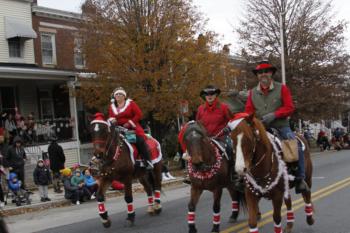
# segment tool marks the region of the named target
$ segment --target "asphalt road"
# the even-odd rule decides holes
[[[164,191],[166,195],[162,197],[163,205],[163,211],[160,216],[149,216],[146,212],[146,196],[138,193],[134,198],[136,213],[135,227],[129,228],[124,226],[124,221],[126,217],[126,206],[122,198],[114,198],[107,200],[106,207],[109,211],[112,222],[111,228],[104,229],[98,216],[96,203],[92,202],[76,206],[45,210],[40,212],[11,217],[7,219],[11,233],[27,233],[31,232],[50,233],[107,233],[111,232],[136,233],[184,233],[188,232],[187,223],[187,205],[189,198],[189,187],[184,185]],[[308,226],[305,221],[304,206],[300,195],[293,195],[294,207],[296,219],[293,232],[300,233],[350,233],[350,154],[350,150],[337,152],[325,152],[313,155],[312,159],[314,164],[313,185],[312,189],[315,208],[314,214],[316,222],[313,226]],[[212,194],[206,191],[202,196],[196,211],[196,224],[199,233],[210,232],[212,221]],[[221,232],[245,233],[249,231],[247,227],[247,216],[243,214],[240,215],[238,223],[232,224],[227,221],[230,215],[230,199],[227,191],[225,191],[222,201],[221,220]],[[271,203],[265,200],[260,205],[263,217],[259,224],[260,233],[273,232],[273,223],[271,217]],[[283,223],[285,225],[285,215]]]

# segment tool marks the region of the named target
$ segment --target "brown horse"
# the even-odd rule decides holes
[[[284,198],[287,208],[287,224],[286,231],[291,232],[294,220],[294,214],[292,210],[290,194],[288,194],[289,188],[288,175],[286,166],[281,157],[281,153],[271,141],[262,123],[256,117],[251,116],[238,119],[232,122],[232,128],[231,137],[236,147],[236,162],[235,166],[236,172],[244,176],[246,185],[245,189],[245,193],[249,215],[249,222],[250,232],[258,233],[257,222],[257,217],[259,212],[258,203],[260,198],[264,197],[272,200],[273,208],[273,217],[275,225],[274,229],[276,233],[282,232],[281,219],[281,209]],[[313,224],[311,194],[310,192],[305,192],[303,195],[308,224]],[[305,153],[306,181],[311,188],[312,165],[308,148]]]
[[[130,150],[125,140],[124,140],[118,127],[110,126],[108,122],[101,119],[102,114],[99,114],[100,119],[96,119],[91,122],[91,129],[92,141],[94,148],[94,154],[99,162],[99,177],[97,181],[99,185],[96,196],[98,207],[100,217],[104,227],[110,227],[111,222],[104,204],[105,198],[105,192],[113,180],[117,180],[121,182],[125,185],[125,193],[124,198],[127,204],[127,218],[126,220],[127,226],[132,226],[135,219],[135,213],[133,205],[132,186],[133,178],[138,178],[139,182],[143,185],[148,197],[148,202],[149,206],[147,211],[151,214],[155,213],[159,214],[161,211],[160,195],[161,189],[161,176],[162,160],[154,164],[154,168],[153,171],[147,172],[145,168],[135,167],[130,156]]]
[[[237,218],[239,210],[239,206],[238,205],[240,197],[239,193],[234,189],[234,185],[231,181],[231,167],[230,162],[219,150],[215,143],[207,136],[204,128],[199,123],[195,122],[189,124],[185,130],[184,134],[183,141],[186,146],[188,155],[190,156],[188,163],[188,169],[191,182],[191,197],[188,206],[188,220],[189,232],[192,233],[198,232],[195,226],[195,209],[203,190],[208,190],[212,192],[214,197],[213,212],[213,226],[211,232],[214,233],[218,233],[220,225],[220,202],[223,188],[226,187],[230,194],[232,201],[232,214],[230,218],[230,222],[235,222]]]

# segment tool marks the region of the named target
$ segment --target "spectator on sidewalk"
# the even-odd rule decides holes
[[[89,169],[85,169],[83,172],[84,178],[84,182],[86,187],[90,192],[91,194],[90,199],[95,199],[95,194],[98,188],[98,185],[96,181],[91,174]]]
[[[43,159],[39,159],[33,173],[34,183],[38,186],[39,192],[41,198],[41,202],[50,201],[52,200],[48,197],[48,186],[51,182],[52,183],[51,177],[49,169],[45,166],[44,167],[44,163]]]
[[[2,177],[3,175],[6,176],[6,172],[3,166],[4,152],[6,150],[5,139],[2,133],[3,132],[0,132],[0,208],[4,207],[4,195],[2,187]],[[1,129],[0,130],[1,131]]]
[[[9,144],[11,144],[14,138],[17,134],[17,129],[16,124],[14,120],[13,116],[10,112],[7,116],[7,119],[5,121],[5,128],[6,130],[9,134]]]
[[[162,180],[164,181],[171,180],[175,180],[176,178],[171,175],[169,171],[167,166],[164,164],[162,166]]]
[[[13,141],[13,144],[9,149],[6,155],[5,154],[6,167],[8,167],[9,171],[12,172],[16,173],[19,179],[22,183],[22,184],[21,188],[26,189],[25,182],[25,172],[24,167],[26,159],[27,159],[26,154],[22,145],[22,139],[18,136],[16,136]]]
[[[71,169],[67,168],[61,170],[62,180],[64,188],[65,193],[64,197],[68,200],[71,200],[72,203],[78,205],[80,204],[80,197],[78,189],[78,187],[72,185],[71,182],[72,173]]]
[[[80,200],[81,202],[87,200],[87,199],[91,199],[91,193],[88,188],[87,188],[85,184],[84,177],[81,173],[80,168],[78,168],[73,171],[73,175],[71,178],[71,182],[72,186],[77,187],[80,195]]]
[[[50,140],[51,142],[48,148],[48,151],[50,163],[50,169],[52,170],[53,176],[53,180],[54,192],[59,193],[63,192],[62,191],[60,187],[60,181],[61,179],[60,174],[60,170],[64,169],[65,160],[66,160],[63,149],[57,142],[57,138],[51,136]]]

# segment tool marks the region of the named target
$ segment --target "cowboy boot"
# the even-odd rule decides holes
[[[136,146],[142,157],[145,163],[145,166],[146,170],[151,170],[153,169],[153,165],[150,159],[150,153],[147,146],[145,141],[143,137],[137,135],[136,138]]]

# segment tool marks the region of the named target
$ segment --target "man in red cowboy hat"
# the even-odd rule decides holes
[[[259,82],[257,86],[250,90],[246,104],[245,111],[249,114],[255,113],[257,117],[261,119],[266,128],[274,128],[278,130],[283,140],[284,139],[295,139],[295,133],[291,130],[288,119],[291,116],[295,109],[292,100],[291,93],[287,86],[273,80],[272,78],[277,69],[268,62],[267,61],[263,61],[256,66],[253,72],[258,78]],[[304,154],[301,143],[298,140],[298,175],[296,178],[297,183],[296,188],[296,192],[299,193],[308,190],[308,187],[304,180],[305,178]]]
[[[134,130],[136,135],[136,146],[138,150],[142,156],[145,162],[146,169],[149,170],[153,169],[153,165],[150,159],[150,153],[147,145],[145,141],[146,137],[143,129],[139,122],[142,118],[142,114],[141,110],[137,104],[132,100],[128,98],[126,92],[122,87],[118,87],[113,91],[111,104],[109,108],[109,121],[118,125],[126,128],[130,130]]]

